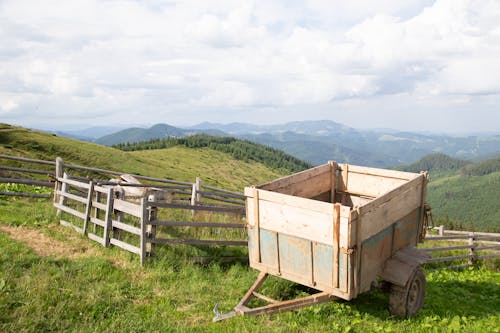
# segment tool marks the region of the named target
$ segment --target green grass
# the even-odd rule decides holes
[[[423,310],[414,318],[402,320],[390,316],[387,307],[387,295],[376,289],[360,296],[351,302],[335,301],[286,313],[256,317],[238,317],[212,324],[212,308],[219,300],[221,312],[228,312],[237,304],[256,278],[258,272],[242,264],[221,265],[217,264],[197,265],[178,255],[187,249],[180,246],[165,247],[156,258],[149,259],[143,269],[139,267],[138,257],[116,248],[104,248],[69,229],[58,225],[54,210],[46,200],[12,199],[0,201],[1,225],[23,225],[71,248],[86,246],[92,255],[76,257],[61,255],[39,256],[23,242],[14,240],[0,231],[0,332],[40,332],[44,331],[87,332],[117,331],[130,332],[162,331],[217,332],[241,331],[246,332],[424,332],[499,332],[500,324],[500,273],[482,266],[461,271],[432,270],[427,272],[427,297]],[[263,293],[276,298],[294,297],[305,295],[304,288],[273,276],[264,285]]]

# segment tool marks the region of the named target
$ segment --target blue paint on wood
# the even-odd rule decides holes
[[[268,231],[264,229],[260,229],[260,240],[261,262],[278,271],[278,257],[277,238],[277,234],[274,232]]]
[[[313,243],[313,258],[314,280],[316,283],[328,286],[332,286],[333,282],[333,250],[332,246],[325,245],[320,243]]]
[[[306,280],[310,279],[312,271],[311,241],[296,237],[280,234],[279,237],[279,258],[281,269],[281,271],[290,273],[301,277]]]

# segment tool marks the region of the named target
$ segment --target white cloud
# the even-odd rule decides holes
[[[239,121],[253,121],[254,113],[269,109],[269,118],[259,117],[260,122],[288,119],[286,113],[306,105],[308,109],[317,109],[294,117],[305,119],[309,116],[328,117],[328,106],[345,107],[345,101],[371,111],[374,118],[383,113],[372,101],[382,99],[394,101],[394,96],[405,96],[406,103],[412,101],[422,109],[432,109],[448,100],[450,105],[463,104],[480,113],[483,100],[471,96],[488,95],[488,103],[500,100],[500,2],[486,0],[388,1],[332,1],[312,0],[301,3],[282,1],[261,2],[255,1],[131,1],[126,0],[94,1],[83,0],[67,2],[51,1],[6,0],[0,3],[0,104],[7,121],[23,122],[22,110],[33,110],[59,124],[80,121],[92,122],[90,114],[103,119],[132,119],[143,110],[152,122],[185,123],[187,119],[226,121],[231,113]]]

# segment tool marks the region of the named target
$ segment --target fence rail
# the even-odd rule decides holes
[[[500,234],[496,233],[474,232],[464,231],[444,230],[443,225],[437,228],[439,235],[428,235],[425,239],[425,244],[444,241],[447,243],[468,242],[464,245],[455,245],[449,244],[442,246],[419,248],[430,254],[434,254],[432,258],[428,259],[427,263],[444,262],[454,262],[467,260],[467,263],[458,265],[448,266],[453,268],[460,267],[464,267],[472,265],[477,261],[491,259],[500,259],[500,251]],[[450,256],[450,251],[457,251],[462,253],[454,253]]]
[[[6,165],[0,165],[0,183],[21,184],[32,186],[39,186],[53,189],[55,178],[63,176],[64,170],[76,170],[97,173],[99,177],[91,177],[97,186],[112,185],[118,185],[115,181],[110,181],[109,176],[121,176],[125,173],[116,171],[64,163],[62,159],[58,158],[54,161],[50,161],[14,156],[0,154],[0,161],[7,160],[29,164],[41,165],[38,167],[30,167]],[[149,182],[149,183],[140,184],[121,182],[119,186],[125,189],[125,193],[131,188],[145,189],[149,188],[153,190],[162,191],[167,191],[169,195],[178,196],[174,201],[183,202],[189,201],[193,206],[214,204],[223,207],[224,203],[231,206],[244,207],[245,203],[245,196],[241,193],[227,190],[203,184],[201,179],[197,178],[193,183],[189,182],[167,179],[138,175],[132,175],[136,179]],[[3,191],[0,195],[46,198],[50,198],[51,194],[44,194],[9,191]],[[86,184],[90,181],[89,177],[84,177],[77,175],[72,175],[71,178]],[[46,175],[49,180],[43,180],[39,179],[41,175]],[[45,169],[48,165],[51,169]]]

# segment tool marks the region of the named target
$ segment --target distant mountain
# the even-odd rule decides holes
[[[470,136],[458,137],[443,135],[425,134],[382,129],[370,130],[359,130],[328,120],[321,121],[303,121],[272,125],[258,125],[243,123],[220,124],[207,122],[183,129],[164,124],[156,125],[149,129],[131,128],[99,139],[94,141],[101,144],[110,145],[121,143],[145,141],[153,138],[180,137],[201,133],[218,136],[230,135],[274,147],[299,158],[316,165],[325,163],[329,160],[378,167],[393,167],[399,165],[412,163],[429,154],[436,153],[442,153],[458,159],[475,159],[500,155],[500,135],[486,136]]]
[[[217,136],[226,135],[223,132],[215,129],[207,129],[203,130],[193,129],[183,129],[166,124],[158,124],[148,128],[128,128],[112,134],[104,136],[95,140],[95,143],[109,146],[122,143],[133,143],[145,141],[158,138],[177,137],[183,137],[198,134],[207,134]]]
[[[98,138],[111,134],[124,129],[123,127],[111,126],[98,126],[94,127],[91,127],[83,129],[76,130],[50,131],[60,136],[86,141],[93,141]]]

